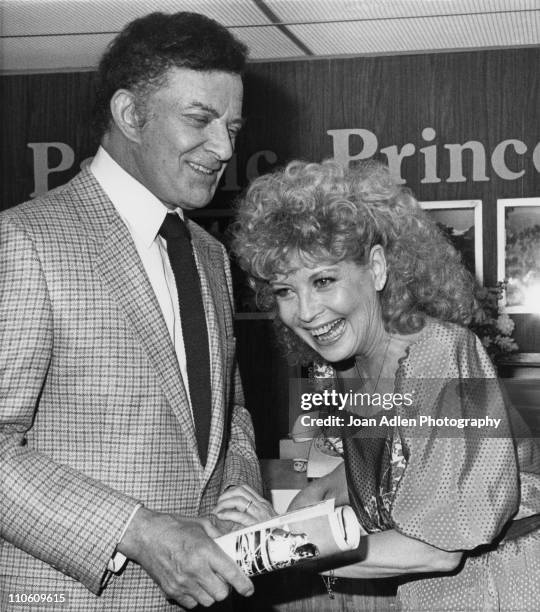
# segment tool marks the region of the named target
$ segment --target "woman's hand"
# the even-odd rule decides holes
[[[219,498],[217,503],[212,513],[219,519],[223,521],[230,521],[245,527],[270,519],[277,514],[271,504],[248,485],[241,485],[228,488]]]
[[[298,493],[293,499],[288,508],[288,512],[317,503],[324,500],[334,498],[336,501],[335,505],[340,506],[348,503],[348,492],[345,473],[345,468],[343,462],[336,468],[325,476],[314,480]]]

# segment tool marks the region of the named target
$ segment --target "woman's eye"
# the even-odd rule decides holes
[[[289,289],[287,288],[276,288],[274,289],[273,290],[273,295],[278,299],[282,299],[286,298],[289,294]]]
[[[334,278],[328,277],[322,277],[324,278],[315,279],[314,284],[316,288],[321,288],[323,289],[329,287],[335,280]]]

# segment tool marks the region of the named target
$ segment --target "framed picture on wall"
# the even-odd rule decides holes
[[[448,200],[446,201],[430,201],[420,202],[422,208],[428,211],[441,230],[449,239],[456,249],[461,253],[464,264],[476,277],[479,283],[483,285],[482,212],[482,200]]]
[[[498,280],[507,282],[504,299],[504,307],[507,313],[531,313],[540,311],[540,198],[512,198],[497,200],[497,258]]]

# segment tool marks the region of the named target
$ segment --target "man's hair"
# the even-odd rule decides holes
[[[248,49],[221,24],[201,14],[186,12],[170,14],[154,12],[131,22],[111,41],[98,66],[96,99],[94,111],[94,127],[100,135],[107,131],[111,121],[110,106],[111,97],[119,88],[132,91],[143,102],[150,93],[165,84],[168,70],[173,67],[186,68],[198,71],[222,71],[241,75],[245,67]]]

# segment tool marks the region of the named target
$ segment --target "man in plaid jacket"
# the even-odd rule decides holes
[[[178,297],[164,239],[158,233],[167,213],[198,209],[209,203],[232,152],[236,135],[241,126],[242,80],[246,49],[219,24],[197,14],[152,14],[130,23],[107,50],[99,69],[98,116],[103,127],[101,146],[91,163],[66,185],[46,195],[3,212],[0,221],[0,609],[7,610],[26,600],[27,609],[96,610],[168,610],[225,600],[231,587],[246,596],[254,590],[251,582],[210,538],[220,533],[208,519],[221,494],[232,485],[250,493],[249,512],[256,512],[261,484],[251,420],[244,407],[235,356],[230,275],[224,247],[188,220],[207,328],[210,367],[211,419],[206,460],[199,457],[191,398],[197,389],[189,390]]]

